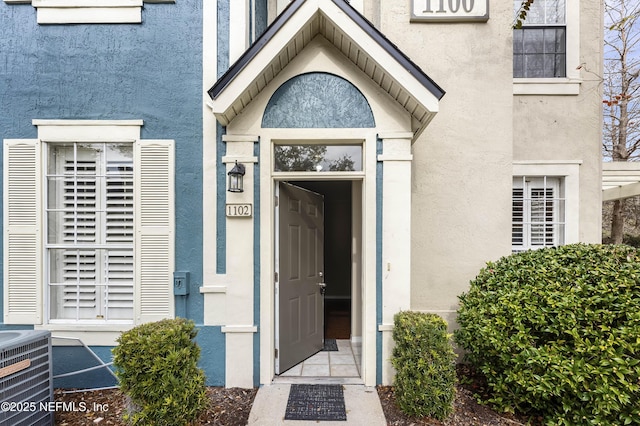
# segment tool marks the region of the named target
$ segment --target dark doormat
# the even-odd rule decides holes
[[[324,343],[323,351],[338,351],[338,349],[336,339],[326,339],[325,338]]]
[[[343,390],[342,385],[321,385],[299,384],[292,384],[291,387],[284,420],[338,421],[347,421]]]

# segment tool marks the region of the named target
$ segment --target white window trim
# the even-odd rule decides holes
[[[22,244],[23,236],[35,238],[35,249],[29,249],[28,257],[18,258],[17,271],[34,271],[32,280],[20,279],[14,284],[5,267],[4,294],[4,324],[32,324],[37,328],[51,330],[62,335],[80,337],[86,342],[85,338],[91,336],[92,340],[106,344],[121,331],[141,323],[174,317],[172,276],[175,256],[174,239],[175,215],[174,211],[175,199],[173,181],[175,174],[173,153],[175,142],[171,140],[149,140],[139,139],[143,120],[32,120],[33,125],[38,127],[38,139],[4,139],[5,155],[9,146],[26,148],[25,154],[17,158],[22,163],[16,163],[16,167],[24,168],[29,163],[33,165],[29,170],[34,181],[27,195],[32,202],[25,207],[32,216],[35,211],[35,219],[21,220],[16,214],[5,214],[4,222],[5,234],[16,235],[16,244]],[[134,319],[131,324],[83,322],[69,323],[48,323],[48,300],[46,280],[44,238],[45,211],[43,201],[44,174],[42,168],[45,153],[44,144],[69,141],[100,142],[134,142],[134,160],[136,212],[134,255],[135,259]],[[153,189],[160,182],[166,190],[163,198],[159,199]],[[8,294],[23,293],[16,305],[10,305]],[[6,185],[10,184],[7,174],[12,164],[6,155],[4,172]],[[23,181],[18,178],[14,191],[22,192]],[[7,208],[9,194],[5,185],[4,199],[5,213]],[[145,190],[145,182],[149,179],[156,179],[150,184],[151,192]],[[165,179],[161,182],[155,178],[161,170]],[[145,250],[157,255],[144,257]],[[5,236],[5,256],[9,247]],[[23,162],[34,154],[36,159]],[[22,208],[17,209],[18,216],[22,214]],[[9,221],[9,215],[15,219],[13,223]],[[29,292],[28,297],[24,299],[24,292]],[[17,284],[16,290],[10,288]],[[153,271],[150,275],[144,271]],[[13,204],[19,207],[23,204]]]
[[[513,78],[513,95],[578,95],[580,91],[580,85],[582,81],[579,68],[580,62],[580,1],[566,0],[566,78]]]
[[[142,23],[142,15],[143,0],[3,0],[9,4],[30,4],[37,10],[37,24],[43,24],[118,23]],[[175,0],[144,0],[144,3],[175,3]]]
[[[561,161],[514,161],[513,166],[513,176],[543,177],[543,176],[563,178],[565,206],[565,227],[564,244],[570,244],[579,242],[579,227],[580,219],[579,212],[580,206],[579,195],[580,191],[579,178],[581,160],[569,160]]]

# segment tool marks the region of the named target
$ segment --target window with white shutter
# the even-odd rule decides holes
[[[174,142],[170,140],[140,140],[141,120],[34,120],[40,139],[26,140],[4,140],[4,294],[4,324],[49,324],[50,328],[78,325],[114,325],[121,327],[174,316],[172,276],[174,268]]]
[[[533,177],[521,176],[513,178],[512,201],[512,251],[516,252],[544,247],[556,246],[564,244],[565,224],[565,202],[561,177]]]

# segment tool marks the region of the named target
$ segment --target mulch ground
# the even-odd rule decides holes
[[[541,425],[540,419],[502,414],[496,412],[476,401],[475,394],[486,395],[487,390],[482,378],[465,366],[458,366],[459,383],[456,387],[456,394],[454,402],[454,413],[444,421],[427,418],[418,418],[405,415],[396,405],[393,387],[380,385],[377,389],[388,426],[494,426]],[[84,392],[65,393],[57,388],[54,399],[59,403],[55,418],[55,424],[61,426],[104,425],[127,426],[122,420],[122,415],[125,409],[125,398],[118,389],[114,389]],[[193,426],[207,425],[246,426],[257,389],[249,389],[210,387],[207,390],[209,398],[209,406]]]
[[[83,392],[65,393],[57,388],[54,395],[55,401],[59,403],[55,415],[55,424],[62,426],[73,426],[94,425],[103,426],[108,425],[127,426],[122,417],[126,407],[125,396],[117,389],[113,389]],[[209,399],[209,407],[200,416],[194,426],[206,425],[243,426],[247,424],[251,407],[258,389],[249,389],[210,387],[206,389]]]

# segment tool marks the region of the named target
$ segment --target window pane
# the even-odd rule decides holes
[[[538,54],[531,54],[525,56],[524,65],[525,63],[525,76],[532,78],[540,78],[545,77],[544,62],[544,55]]]
[[[362,171],[362,145],[274,145],[275,171],[314,171],[318,172],[337,171]]]
[[[514,77],[543,78],[558,77],[562,77],[566,76],[566,30],[563,28],[526,28],[514,31],[514,44],[521,36],[523,45],[521,48],[514,45]],[[516,37],[516,33],[522,34]]]
[[[522,29],[514,29],[513,34],[513,50],[514,54],[518,54],[523,52],[523,35],[524,33]]]
[[[96,282],[97,278],[96,263],[96,250],[89,250],[54,249],[49,251],[49,260],[50,268],[49,272],[50,288],[50,303],[51,317],[57,319],[95,319],[98,314],[96,302]]]
[[[532,3],[523,24],[526,25],[542,25],[565,24],[565,0],[537,0]],[[522,0],[514,0],[514,19],[522,4]]]
[[[543,53],[565,53],[565,41],[564,36],[565,32],[564,29],[552,28],[544,29],[544,42]]]
[[[560,54],[555,56],[555,77],[565,77],[566,75],[566,56]]]
[[[523,49],[524,53],[543,53],[544,45],[544,29],[527,29],[523,31],[523,41],[524,45]]]
[[[531,5],[526,17],[524,24],[545,24],[545,0],[535,0]]]
[[[513,62],[513,76],[516,78],[524,77],[524,56],[522,55],[514,55]]]
[[[133,248],[112,250],[102,249],[49,249],[50,310],[52,319],[65,320],[131,320],[133,316]]]
[[[555,52],[565,54],[566,52],[566,29],[564,28],[556,28],[555,31]]]
[[[545,5],[545,24],[565,24],[565,0],[547,0],[540,3]],[[537,0],[533,3],[535,3],[539,0]]]

